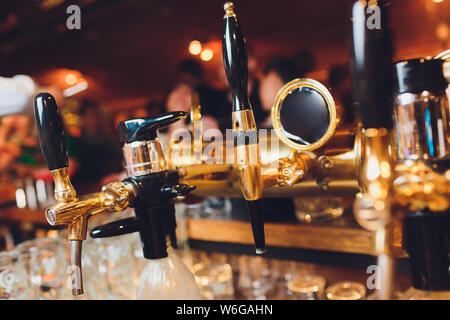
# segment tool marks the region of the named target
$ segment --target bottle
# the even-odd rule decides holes
[[[449,111],[448,105],[449,101],[445,92],[448,84],[445,78],[443,69],[444,61],[439,59],[427,59],[422,58],[403,61],[396,63],[397,89],[397,96],[394,110],[395,128],[397,140],[397,159],[402,160],[425,160],[436,165],[447,162],[450,157],[450,146],[447,138],[450,133],[450,129],[448,125]]]
[[[170,244],[170,240],[167,240],[167,252],[168,256],[164,258],[150,260],[142,272],[140,276],[136,297],[139,300],[202,300],[201,293],[194,276],[188,268],[176,254]]]
[[[449,267],[450,241],[449,233],[450,229],[450,210],[439,212],[433,212],[428,209],[411,212],[406,213],[404,224],[404,245],[410,257],[411,268],[411,272],[413,287],[400,296],[400,300],[423,300],[450,299],[450,282]]]

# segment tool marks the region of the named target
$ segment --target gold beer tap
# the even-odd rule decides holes
[[[103,187],[101,192],[88,195],[78,198],[69,178],[69,165],[62,121],[57,105],[53,96],[47,93],[39,93],[34,100],[34,110],[41,147],[48,167],[55,181],[54,193],[57,204],[47,209],[45,213],[48,223],[53,226],[68,225],[68,238],[70,246],[70,265],[69,270],[72,282],[72,292],[74,296],[83,294],[82,267],[81,263],[82,241],[86,240],[88,221],[91,216],[104,212],[116,212],[124,210],[134,198],[135,192],[131,183],[125,182],[113,182]]]
[[[224,65],[232,95],[233,108],[232,111],[232,127],[234,135],[234,148],[235,162],[237,169],[242,193],[247,202],[257,254],[261,254],[265,252],[265,241],[262,205],[261,201],[263,189],[263,182],[261,170],[262,166],[261,164],[258,133],[254,116],[248,95],[248,78],[247,53],[244,35],[241,29],[234,11],[234,5],[231,1],[224,4],[225,15],[224,17],[222,45]]]

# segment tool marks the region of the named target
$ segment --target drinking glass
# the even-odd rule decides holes
[[[334,284],[330,286],[326,289],[326,298],[329,300],[363,300],[366,296],[366,289],[364,285],[358,282],[350,281],[342,281]]]
[[[135,290],[135,264],[134,247],[136,234],[129,234],[108,238],[89,239],[85,242],[83,275],[86,279],[85,283],[89,289],[90,299],[133,299]]]
[[[336,218],[341,216],[344,212],[343,203],[342,199],[337,197],[302,197],[298,198],[294,198],[294,203],[297,219],[304,222],[313,222]]]
[[[269,292],[275,287],[270,278],[270,269],[268,260],[261,257],[251,257],[243,255],[239,257],[239,275],[237,283],[240,291],[242,292],[246,299],[255,300],[266,300]]]
[[[195,278],[201,290],[203,298],[206,300],[212,300],[216,299],[221,300],[229,300],[234,298],[234,293],[233,274],[231,266],[221,256],[219,259],[212,257],[207,261],[199,262],[193,266]]]
[[[29,299],[29,295],[27,279],[25,267],[19,252],[16,250],[6,251],[0,252],[0,300],[18,300]]]
[[[298,277],[292,280],[288,284],[288,292],[290,296],[290,299],[301,300],[321,300],[323,297],[323,293],[325,286],[326,281],[325,278],[319,275],[312,274]]]
[[[17,250],[21,255],[25,266],[32,299],[48,300],[59,299],[63,298],[67,294],[69,294],[68,289],[65,285],[65,273],[67,264],[65,259],[63,246],[61,240],[57,238],[48,238],[44,237],[23,242],[17,246]]]

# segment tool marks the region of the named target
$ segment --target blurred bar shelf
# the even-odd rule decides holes
[[[44,213],[44,209],[40,209],[34,210],[27,208],[23,208],[23,209],[15,207],[7,207],[5,208],[0,208],[0,220],[4,221],[17,222],[24,222],[35,223],[41,225],[48,226],[48,223],[45,217]]]
[[[345,214],[337,219],[309,224],[300,222],[269,222],[265,223],[266,244],[270,247],[293,248],[368,255],[375,255],[374,245],[375,234],[358,226],[351,215]],[[250,222],[230,219],[186,218],[189,238],[193,240],[249,245],[253,245]],[[27,222],[49,227],[45,217],[43,209],[33,210],[26,208],[7,207],[0,209],[0,220],[14,222]],[[407,257],[401,248],[401,233],[397,232],[394,242],[394,246],[397,250],[397,257]]]
[[[345,215],[332,221],[309,224],[299,222],[279,223],[265,223],[266,245],[270,247],[279,247],[329,251],[357,254],[371,255],[375,255],[375,233],[361,228],[357,224],[351,217]],[[250,222],[231,220],[218,220],[194,218],[187,218],[187,223],[189,238],[195,240],[227,243],[253,245]],[[394,247],[397,252],[396,256],[401,257],[405,257],[406,255],[401,248],[401,234],[397,232],[394,243]]]

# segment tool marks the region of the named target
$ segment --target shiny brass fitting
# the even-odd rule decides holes
[[[57,202],[68,202],[74,200],[76,197],[76,192],[74,188],[71,183],[69,176],[69,171],[68,167],[52,170],[51,173],[54,179],[55,184],[54,193],[55,198]]]
[[[115,212],[122,211],[128,207],[130,203],[134,199],[135,193],[134,189],[131,183],[123,182],[113,182],[103,187],[101,192],[87,195],[79,198],[71,198],[71,200],[66,202],[60,202],[56,205],[46,210],[46,218],[50,225],[69,225],[69,240],[85,240],[87,231],[87,220],[92,216],[104,212]]]
[[[288,157],[282,158],[279,160],[278,173],[278,177],[277,181],[279,186],[291,186],[295,184],[300,182],[305,179],[312,168],[313,159],[305,152],[296,151],[292,151]]]
[[[250,201],[260,199],[262,196],[264,186],[261,171],[262,166],[261,163],[257,129],[253,113],[251,109],[234,111],[232,115],[232,121],[233,131],[235,135],[235,145],[234,149],[235,157],[235,161],[237,168],[242,192],[246,200]],[[249,139],[249,141],[244,140]]]
[[[225,18],[228,17],[236,17],[236,15],[234,11],[234,3],[232,2],[226,2],[224,5],[224,9],[226,13],[225,14]]]

